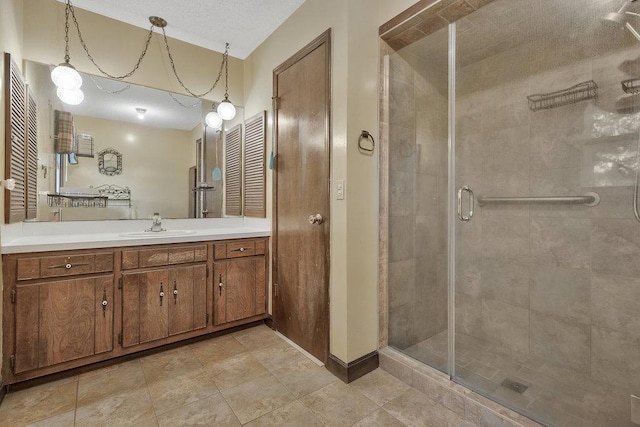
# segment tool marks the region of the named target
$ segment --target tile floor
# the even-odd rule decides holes
[[[61,380],[8,394],[0,407],[0,426],[180,426],[184,425],[239,426],[283,425],[296,426],[417,426],[449,427],[472,426],[458,415],[387,373],[378,369],[346,386],[323,367],[317,365],[265,326],[256,327]]]
[[[632,390],[626,390],[528,355],[498,347],[494,344],[465,334],[456,334],[456,372],[460,381],[496,401],[513,408],[547,425],[563,427],[631,427],[629,396]],[[442,371],[446,371],[448,341],[447,330],[401,352]],[[501,385],[506,377],[528,386],[527,390],[520,394]]]

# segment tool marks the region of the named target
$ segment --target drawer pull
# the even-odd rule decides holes
[[[70,269],[75,266],[75,267],[80,266],[86,266],[90,264],[86,263],[81,263],[73,264],[69,262],[66,262],[68,263],[53,266],[49,266],[48,269],[59,269],[61,268]]]
[[[247,250],[251,248],[239,247],[241,248],[233,249],[232,252],[245,252],[243,251]]]
[[[160,286],[160,291],[159,295],[160,299],[160,306],[164,305],[163,304],[163,298],[164,296],[163,285],[161,281]]]
[[[103,291],[103,294],[102,307],[103,313],[103,317],[106,317],[106,309],[108,304],[106,290],[105,288]]]

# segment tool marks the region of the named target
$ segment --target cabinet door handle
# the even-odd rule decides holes
[[[175,279],[174,281],[174,287],[173,291],[174,299],[174,304],[177,304],[177,295],[178,297],[177,283]]]
[[[219,294],[221,297],[222,293],[222,290],[223,286],[221,274],[219,274],[219,285],[218,283],[219,290]]]
[[[106,309],[108,304],[106,290],[105,288],[103,291],[102,307],[103,313],[103,317],[106,317]]]
[[[163,304],[164,291],[163,290],[163,284],[161,281],[160,286],[160,291],[159,295],[160,299],[160,306],[164,305]]]

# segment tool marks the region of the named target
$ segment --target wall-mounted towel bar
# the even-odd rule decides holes
[[[478,203],[480,207],[490,203],[534,203],[557,204],[583,204],[591,207],[599,204],[600,198],[598,194],[593,192],[589,192],[581,196],[545,196],[523,197],[478,197]]]

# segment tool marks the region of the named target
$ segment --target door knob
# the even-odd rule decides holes
[[[319,214],[311,215],[309,216],[308,220],[310,224],[321,224],[323,223],[323,219],[322,215],[318,213]]]

